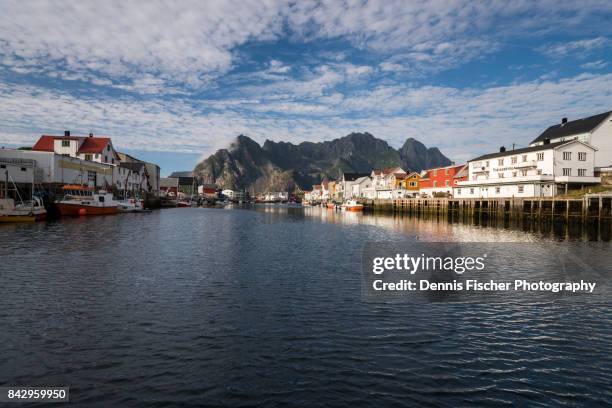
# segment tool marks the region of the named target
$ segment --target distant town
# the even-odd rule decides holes
[[[466,163],[427,169],[418,172],[398,167],[374,169],[367,173],[344,173],[336,180],[324,179],[303,195],[305,203],[317,203],[340,202],[350,199],[361,200],[374,200],[416,198],[453,198],[464,199],[553,197],[586,192],[612,189],[612,110],[589,117],[571,121],[565,118],[545,130],[525,148],[511,149],[501,146],[499,151],[473,158]]]
[[[414,171],[399,166],[360,172],[344,172],[333,180],[325,178],[308,190],[258,192],[231,189],[216,185],[199,183],[196,177],[173,177],[161,178],[159,166],[116,150],[111,138],[94,135],[76,136],[67,131],[62,135],[43,135],[30,147],[0,150],[0,216],[4,214],[6,220],[33,220],[43,219],[51,203],[58,215],[91,215],[121,212],[141,211],[152,208],[209,205],[231,202],[292,202],[314,205],[344,206],[348,209],[360,210],[364,201],[421,198],[486,199],[491,198],[546,198],[612,190],[612,110],[597,115],[575,120],[564,119],[546,129],[525,148],[509,149],[502,146],[498,151],[476,157],[465,163]]]

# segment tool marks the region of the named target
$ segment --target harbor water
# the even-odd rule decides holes
[[[263,206],[252,209],[176,208],[145,214],[67,218],[47,223],[0,225],[0,345],[0,386],[69,386],[71,405],[92,407],[241,406],[375,407],[390,406],[611,406],[612,398],[612,300],[608,297],[577,296],[563,299],[506,297],[503,301],[481,302],[472,298],[464,301],[411,304],[362,301],[360,286],[361,255],[364,243],[374,241],[530,242],[533,270],[539,269],[537,253],[552,242],[594,248],[603,252],[611,249],[609,230],[554,226],[539,228],[415,218],[337,212],[320,208],[295,208],[288,206]]]

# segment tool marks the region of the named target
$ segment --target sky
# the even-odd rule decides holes
[[[409,136],[436,148],[458,163],[505,146],[525,146],[547,127],[567,116],[570,120],[612,110],[612,2],[608,0],[475,1],[277,1],[273,0],[173,1],[24,1],[0,0],[0,146],[31,146],[41,134],[90,134],[111,136],[116,148],[159,164],[164,176],[175,170],[191,170],[200,159],[227,145],[240,133],[262,143],[267,139],[292,142],[331,140],[355,132],[368,132],[398,148]]]

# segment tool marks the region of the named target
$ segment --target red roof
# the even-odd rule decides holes
[[[54,140],[77,140],[82,141],[81,145],[77,153],[78,154],[102,153],[110,141],[111,139],[107,137],[99,137],[93,136],[89,137],[83,136],[64,136],[42,135],[32,148],[32,150],[39,151],[45,151],[54,152]],[[115,159],[119,159],[118,155],[115,155]]]

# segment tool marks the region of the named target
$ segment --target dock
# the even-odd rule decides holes
[[[417,214],[445,214],[452,213],[460,215],[470,215],[487,214],[491,216],[507,216],[519,218],[526,217],[537,219],[548,218],[556,218],[590,220],[612,220],[612,194],[588,194],[581,198],[566,198],[558,197],[536,198],[481,198],[467,199],[445,198],[418,198],[384,199],[363,200],[365,211]]]

